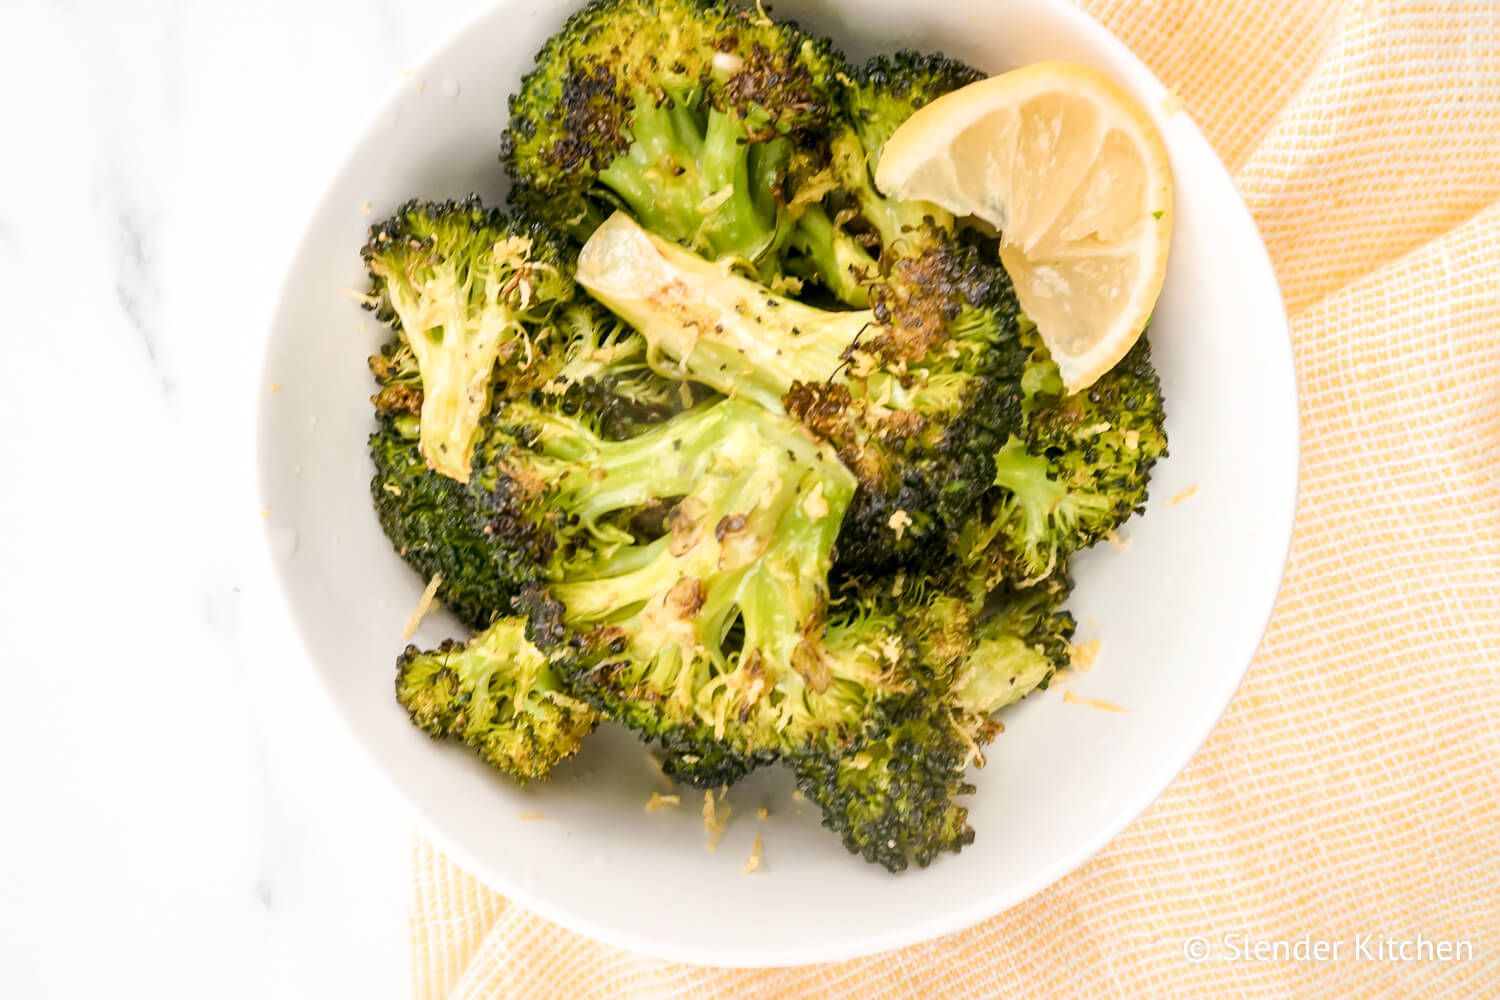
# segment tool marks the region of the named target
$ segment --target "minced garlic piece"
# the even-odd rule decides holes
[[[760,866],[763,855],[763,840],[761,832],[757,831],[754,838],[751,852],[743,869],[743,874],[747,875],[756,871]]]
[[[1071,690],[1064,690],[1063,695],[1063,701],[1070,704],[1076,704],[1102,711],[1121,714],[1126,713],[1127,709],[1114,703],[1099,699],[1085,697],[1076,694]]]
[[[702,809],[705,831],[708,837],[706,848],[710,853],[714,852],[728,824],[732,809],[726,805],[720,814],[712,791],[707,789],[704,793],[704,801]]]
[[[1130,546],[1130,539],[1119,535],[1113,530],[1109,530],[1105,536],[1106,540],[1116,549],[1120,551],[1126,551]]]
[[[1098,638],[1070,645],[1070,666],[1085,671],[1090,670],[1095,663],[1101,647],[1101,642]]]
[[[405,626],[402,637],[404,641],[411,640],[431,606],[436,596],[437,591],[442,582],[442,574],[436,573],[430,580],[417,605]]]
[[[652,813],[666,807],[674,807],[680,805],[681,800],[678,794],[664,794],[653,792],[645,805],[645,812]]]
[[[1198,492],[1198,485],[1194,484],[1171,498],[1166,502],[1170,505],[1174,506],[1182,504],[1193,497]]]
[[[830,510],[823,493],[823,483],[820,481],[815,484],[813,488],[804,498],[801,506],[805,515],[813,520],[817,520],[826,516]]]
[[[912,524],[912,519],[908,513],[903,509],[899,509],[890,516],[888,521],[888,525],[895,533],[899,541],[904,535],[905,529]]]

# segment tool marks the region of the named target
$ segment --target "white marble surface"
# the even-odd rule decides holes
[[[0,481],[0,705],[0,997],[393,997],[409,995],[406,913],[412,820],[338,728],[303,665],[255,657],[241,609],[249,402],[226,390],[226,375],[258,365],[270,302],[305,214],[365,116],[424,51],[458,27],[480,0],[263,0],[252,5],[178,0],[3,0],[0,5],[0,303],[10,437]]]

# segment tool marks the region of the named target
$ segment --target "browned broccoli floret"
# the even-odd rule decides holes
[[[752,263],[767,278],[779,273],[779,256],[795,218],[793,186],[804,171],[794,163],[803,147],[813,146],[835,111],[835,80],[843,61],[825,42],[754,11],[702,0],[597,0],[576,14],[546,45],[510,105],[510,123],[501,154],[516,184],[516,201],[583,238],[616,206],[624,206],[653,231],[708,254]]]
[[[950,538],[994,484],[994,455],[1020,424],[1019,376],[1024,356],[1017,334],[1018,314],[1009,283],[998,266],[981,260],[976,251],[956,244],[936,244],[918,257],[897,259],[872,289],[872,309],[832,312],[794,301],[655,236],[621,214],[599,229],[580,253],[577,278],[591,294],[641,331],[668,369],[721,392],[748,399],[773,412],[788,412],[831,443],[846,466],[857,475],[860,488],[838,544],[841,564],[865,569],[944,558]]]

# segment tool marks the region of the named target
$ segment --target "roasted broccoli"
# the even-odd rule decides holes
[[[799,789],[822,810],[824,825],[840,834],[848,850],[894,871],[926,865],[942,852],[958,852],[975,837],[958,797],[973,791],[964,774],[969,765],[983,762],[982,749],[999,731],[992,714],[1037,688],[1068,662],[1073,619],[1056,608],[1068,591],[1061,585],[1010,597],[998,610],[976,620],[963,601],[939,596],[906,605],[907,623],[920,648],[920,667],[912,672],[923,693],[907,702],[907,715],[893,721],[888,731],[851,753],[836,757],[815,752],[796,754],[793,764]]]
[[[548,325],[557,305],[572,298],[574,289],[560,244],[539,227],[516,224],[472,199],[439,203],[410,201],[388,220],[372,226],[362,253],[372,281],[367,306],[396,327],[414,360],[421,380],[420,433],[421,451],[429,467],[462,483],[470,474],[470,456],[481,419],[489,409],[497,362],[522,369],[536,357],[535,333]]]
[[[594,301],[582,296],[557,313],[554,330],[558,339],[537,366],[539,376],[529,382],[535,387],[530,396],[564,413],[587,417],[604,438],[623,439],[688,407],[696,402],[692,387],[686,383],[664,379],[651,370],[645,338]]]
[[[902,52],[852,68],[829,43],[737,0],[593,0],[545,44],[509,105],[500,156],[512,180],[512,218],[469,201],[411,202],[371,230],[362,253],[372,281],[366,301],[394,334],[368,364],[375,378],[372,495],[379,522],[399,553],[476,634],[426,652],[409,646],[398,660],[397,697],[423,731],[463,741],[519,781],[543,778],[606,718],[659,746],[671,778],[715,789],[779,762],[851,852],[896,872],[970,844],[969,771],[1002,728],[994,713],[1046,685],[1072,657],[1069,558],[1143,508],[1151,466],[1167,452],[1161,392],[1145,340],[1086,392],[1069,395],[1003,269],[996,232],[930,204],[887,197],[873,181],[891,135],[916,111],[982,74],[948,57]]]
[[[375,472],[370,488],[379,522],[399,554],[427,580],[440,575],[438,598],[473,628],[485,628],[496,615],[509,613],[511,598],[541,577],[540,554],[551,542],[546,534],[534,534],[531,546],[520,546],[516,530],[497,539],[505,514],[492,500],[499,483],[496,462],[515,443],[495,413],[481,419],[470,455],[470,480],[464,483],[429,468],[420,446],[423,381],[407,342],[397,338],[368,360],[380,388],[373,398],[379,420],[369,444]],[[693,401],[683,385],[662,379],[648,368],[644,339],[595,302],[581,297],[558,307],[546,323],[529,329],[537,353],[529,362],[495,366],[489,393],[504,405],[523,402],[538,411],[577,418],[591,437],[624,439],[658,423]]]
[[[457,738],[475,750],[489,763],[520,781],[544,778],[557,763],[573,755],[600,720],[595,710],[565,691],[545,655],[527,638],[524,618],[502,618],[465,644],[450,640],[429,652],[409,645],[397,663],[396,691],[399,702],[408,710],[414,723],[435,738]]]
[[[714,256],[749,262],[767,279],[779,272],[778,256],[795,222],[793,183],[816,166],[803,167],[802,147],[825,128],[835,109],[834,83],[843,61],[825,42],[758,13],[704,0],[597,0],[572,17],[538,54],[536,66],[512,98],[502,156],[515,183],[517,200],[582,238],[615,206],[623,206],[654,232]]]
[[[869,287],[892,257],[917,256],[938,242],[949,242],[956,220],[937,205],[887,198],[877,190],[872,179],[883,148],[893,132],[920,107],[949,92],[983,77],[982,73],[954,59],[905,51],[892,56],[877,56],[861,69],[840,77],[838,91],[841,116],[829,132],[827,172],[819,203],[803,210],[791,243],[798,256],[789,260],[789,268],[817,279],[845,304],[863,307],[869,301]]]
[[[996,490],[988,509],[963,528],[961,548],[972,565],[988,567],[989,579],[1022,583],[1048,577],[1074,552],[1104,538],[1145,506],[1150,470],[1167,451],[1162,394],[1144,336],[1116,367],[1083,392],[1067,396],[1056,368],[1033,330],[1023,335],[1030,354],[1022,380],[1024,425],[995,455]]]
[[[440,577],[437,595],[445,606],[472,628],[485,628],[497,615],[505,613],[520,581],[529,581],[534,576],[530,559],[513,549],[495,545],[478,519],[478,508],[472,488],[427,468],[419,450],[417,419],[411,414],[383,416],[369,443],[375,473],[370,486],[379,523],[399,555],[425,579]]]
[[[1018,339],[1016,305],[1002,271],[979,260],[974,250],[952,243],[935,245],[919,256],[894,260],[889,273],[871,288],[871,310],[826,311],[792,300],[648,233],[623,214],[602,225],[579,254],[577,279],[590,293],[640,330],[668,370],[776,412],[787,411],[830,442],[862,487],[840,541],[840,562],[867,569],[944,553],[948,532],[971,514],[994,481],[994,455],[1020,426],[1019,379],[1025,354]]]
[[[905,650],[892,619],[861,607],[830,611],[826,584],[835,539],[856,484],[831,451],[790,420],[743,401],[726,400],[693,409],[627,441],[604,442],[576,420],[511,406],[514,446],[498,457],[488,508],[502,515],[491,535],[523,552],[545,537],[542,570],[564,631],[557,666],[573,690],[619,720],[669,747],[678,776],[706,784],[774,757],[790,746],[848,747],[878,724],[882,701],[905,693],[899,670]]]

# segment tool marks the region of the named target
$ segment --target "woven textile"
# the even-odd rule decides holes
[[[890,955],[835,965],[756,972],[691,968],[640,958],[585,940],[505,902],[423,842],[416,846],[412,924],[415,989],[419,999],[492,997],[1111,996],[1500,996],[1500,173],[1500,0],[1085,0],[1084,4],[1172,86],[1233,171],[1270,249],[1290,310],[1303,411],[1303,487],[1288,577],[1269,631],[1241,690],[1203,750],[1153,807],[1086,866],[1024,904],[968,931]],[[1262,939],[1345,939],[1343,961],[1188,962],[1185,941],[1239,930]],[[1450,962],[1352,961],[1347,941],[1369,932],[1471,941],[1472,958]]]

